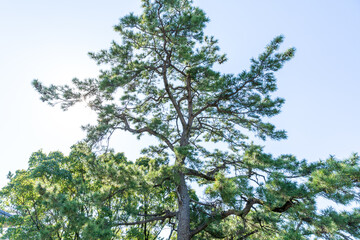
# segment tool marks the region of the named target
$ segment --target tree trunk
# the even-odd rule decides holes
[[[180,183],[178,187],[178,206],[179,204],[178,220],[177,239],[180,240],[190,240],[190,199],[187,187],[186,185],[185,176],[182,172],[179,173],[180,179]]]

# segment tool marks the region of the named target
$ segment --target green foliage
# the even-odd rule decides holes
[[[51,105],[60,104],[64,111],[79,101],[85,101],[98,115],[97,124],[83,127],[87,132],[86,142],[92,147],[98,146],[118,130],[131,132],[140,139],[145,133],[155,138],[155,144],[142,150],[143,157],[131,163],[120,154],[107,153],[97,156],[84,145],[75,146],[68,158],[59,153],[44,154],[39,151],[30,158],[28,171],[18,171],[9,184],[2,192],[4,206],[13,206],[18,214],[10,220],[15,227],[7,233],[15,239],[22,239],[25,235],[30,239],[68,238],[99,239],[154,239],[165,225],[172,230],[169,238],[188,239],[310,239],[317,237],[328,239],[340,239],[359,238],[359,209],[339,213],[330,208],[322,212],[317,210],[317,199],[323,197],[340,204],[353,204],[359,202],[359,157],[355,155],[348,159],[338,160],[332,157],[325,161],[310,163],[298,160],[292,155],[273,156],[263,152],[262,147],[252,144],[249,138],[253,136],[278,140],[286,138],[285,131],[276,129],[267,119],[279,113],[285,99],[273,96],[277,88],[275,74],[288,61],[294,57],[295,48],[279,51],[284,36],[275,37],[258,57],[251,60],[250,68],[237,74],[226,74],[216,71],[216,65],[226,63],[227,57],[220,52],[217,40],[211,36],[205,36],[203,29],[209,20],[201,9],[193,6],[191,0],[142,0],[143,13],[139,15],[130,14],[122,18],[114,28],[121,36],[121,43],[112,42],[110,49],[89,54],[97,63],[107,65],[97,79],[73,80],[73,87],[51,85],[47,87],[35,79],[33,85],[41,95],[41,99]],[[229,148],[214,149],[208,145],[209,141],[221,144]],[[204,193],[198,190],[196,184],[206,189]]]
[[[142,164],[129,162],[122,154],[107,153],[97,156],[84,144],[74,145],[69,156],[65,156],[59,152],[54,152],[47,155],[40,151],[33,154],[29,160],[29,169],[18,171],[10,177],[10,183],[0,191],[1,204],[16,214],[4,222],[11,226],[4,236],[11,239],[108,239],[131,238],[133,231],[125,232],[120,223],[125,219],[141,220],[141,213],[166,206],[166,191],[150,193],[148,184],[143,175],[150,166]],[[148,238],[162,229],[162,225],[152,224],[151,229],[147,228],[138,234],[136,239],[145,239],[143,235],[145,230]],[[160,198],[163,202],[159,204]]]

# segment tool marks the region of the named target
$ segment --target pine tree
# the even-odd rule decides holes
[[[345,161],[331,160],[309,164],[290,155],[285,155],[275,158],[263,152],[261,147],[252,144],[249,137],[256,136],[264,140],[268,138],[278,140],[286,138],[285,132],[277,129],[267,119],[279,113],[284,100],[272,95],[277,89],[274,73],[294,56],[295,49],[291,48],[283,52],[277,51],[284,38],[280,36],[273,39],[258,58],[252,59],[250,68],[238,74],[224,74],[216,70],[216,65],[226,63],[226,56],[220,53],[217,40],[213,37],[204,35],[204,27],[209,20],[201,9],[193,6],[191,0],[142,0],[143,13],[137,16],[132,13],[122,18],[114,30],[121,35],[122,43],[112,42],[111,49],[89,54],[94,60],[109,67],[102,71],[97,79],[73,80],[73,86],[46,86],[34,79],[33,85],[41,95],[41,99],[51,105],[59,104],[65,110],[84,99],[98,115],[97,125],[84,127],[87,132],[87,141],[92,147],[108,138],[117,130],[128,131],[139,137],[148,134],[159,142],[142,150],[144,156],[154,162],[156,168],[150,167],[144,178],[150,191],[160,191],[176,200],[173,204],[141,213],[140,207],[129,214],[129,218],[117,224],[128,226],[139,226],[146,223],[163,222],[176,227],[177,239],[239,238],[271,239],[302,239],[313,234],[320,236],[360,235],[355,227],[345,227],[342,221],[350,221],[355,226],[359,226],[359,212],[339,214],[330,210],[322,215],[316,212],[316,198],[320,195],[344,204],[358,199],[359,168],[357,155]],[[225,144],[228,148],[215,149],[206,142]],[[195,184],[205,187],[205,193],[195,192]],[[326,218],[332,227],[326,228]],[[139,215],[144,216],[145,220],[138,220]]]

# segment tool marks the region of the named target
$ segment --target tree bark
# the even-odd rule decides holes
[[[190,240],[191,237],[190,232],[190,198],[186,184],[185,178],[185,174],[181,172],[179,173],[180,179],[180,183],[178,187],[178,205],[179,209],[178,214],[178,220],[177,239],[180,240]]]

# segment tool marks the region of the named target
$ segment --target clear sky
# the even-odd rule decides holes
[[[207,34],[213,35],[218,39],[222,51],[228,55],[229,61],[222,67],[222,71],[230,73],[238,73],[249,66],[249,59],[258,55],[272,38],[280,34],[285,36],[284,48],[293,46],[297,48],[296,57],[278,73],[278,95],[286,98],[286,103],[281,114],[271,120],[278,127],[287,130],[289,139],[278,142],[264,142],[266,151],[274,154],[289,153],[312,161],[326,158],[331,154],[341,158],[347,157],[353,152],[360,152],[360,80],[359,76],[360,60],[360,0],[304,0],[300,1],[278,0],[195,0],[195,4],[203,8],[211,20],[206,30]],[[111,41],[121,39],[112,29],[120,17],[132,11],[139,12],[140,1],[134,0],[67,0],[59,1],[37,0],[0,0],[0,107],[1,111],[0,126],[0,187],[5,185],[7,172],[27,167],[27,161],[32,152],[42,149],[47,152],[57,150],[67,153],[71,145],[85,137],[79,126],[94,121],[95,116],[83,106],[78,106],[64,113],[57,108],[52,108],[41,102],[38,95],[31,87],[31,81],[36,78],[46,84],[68,84],[73,77],[84,78],[97,76],[99,67],[87,56],[87,52],[108,48]],[[131,159],[135,159],[142,144],[129,134],[120,133],[110,142],[116,151],[123,151]]]

